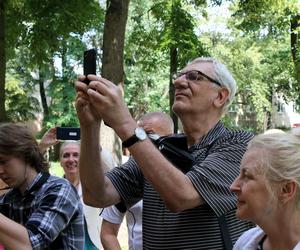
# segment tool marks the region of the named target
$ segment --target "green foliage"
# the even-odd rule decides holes
[[[20,43],[28,46],[30,53],[30,61],[37,65],[42,65],[48,62],[55,51],[59,51],[60,44],[73,33],[78,33],[82,35],[88,28],[94,27],[98,27],[103,17],[103,13],[99,7],[98,3],[92,0],[86,1],[75,0],[69,1],[49,1],[27,0],[23,2],[21,20],[20,20],[24,25],[20,38]],[[78,12],[80,9],[80,15]]]
[[[99,32],[103,29],[104,10],[100,8],[99,2],[94,0],[49,1],[25,0],[11,0],[7,7],[7,35],[6,33],[8,58],[9,59],[8,68],[16,74],[25,84],[19,85],[25,96],[28,91],[34,92],[38,91],[37,85],[43,85],[46,89],[47,107],[43,106],[45,129],[58,124],[69,126],[77,126],[78,122],[74,107],[74,99],[75,95],[74,86],[74,67],[82,62],[83,51],[86,47],[94,43],[92,34]],[[16,116],[12,119],[21,119],[26,120],[34,117],[36,109],[34,109],[36,104],[30,97],[24,101],[14,95],[8,91],[7,99],[8,107],[12,116]],[[58,60],[59,57],[62,62],[58,69],[53,66]],[[12,101],[17,102],[12,109]],[[25,115],[17,117],[17,112]],[[30,102],[32,105],[27,105],[23,102]],[[49,115],[46,111],[45,108],[49,109]],[[25,107],[28,112],[24,112]],[[89,32],[88,36],[84,35]]]
[[[234,13],[232,21],[237,28],[244,32],[244,35],[252,37],[260,47],[266,57],[262,63],[268,66],[263,68],[268,72],[270,77],[266,77],[266,80],[270,82],[270,88],[276,91],[284,93],[287,98],[295,100],[300,104],[299,98],[300,90],[300,75],[299,70],[300,66],[300,45],[299,36],[296,35],[300,30],[300,20],[299,16],[300,10],[300,2],[296,0],[281,0],[273,1],[270,0],[266,1],[237,1],[237,5],[233,8]],[[298,15],[298,23],[292,27],[291,23],[296,20]],[[290,39],[293,33],[295,34],[295,40]],[[293,50],[293,54],[289,53]],[[294,61],[292,59],[293,55]]]
[[[176,68],[181,68],[190,60],[201,55],[208,55],[207,50],[199,40],[194,30],[195,26],[194,18],[189,13],[181,1],[174,0],[172,1],[143,1],[133,2],[128,23],[128,29],[125,56],[125,69],[126,73],[125,88],[125,97],[126,101],[129,105],[131,112],[136,118],[146,112],[158,110],[169,111],[169,90],[170,68],[170,52],[171,48],[176,48],[178,57]],[[186,1],[186,4],[193,4],[193,7],[202,6],[206,1]]]
[[[248,116],[247,111],[251,111],[256,113],[258,130],[263,130],[265,114],[266,110],[270,110],[270,106],[269,97],[271,94],[268,87],[268,82],[262,81],[263,77],[263,72],[260,66],[260,61],[262,56],[260,52],[258,51],[256,46],[249,46],[249,40],[241,38],[236,38],[235,43],[230,46],[229,41],[224,40],[220,40],[218,44],[215,44],[213,55],[217,58],[225,63],[236,79],[238,86],[238,91],[233,104],[242,116]]]
[[[46,117],[45,122],[46,127],[52,127],[56,125],[67,126],[75,126],[73,127],[79,126],[79,124],[75,110],[74,104],[75,94],[74,85],[75,77],[69,80],[71,81],[65,82],[60,80],[52,82],[49,87],[49,96],[52,96],[49,111],[50,113],[48,117]]]
[[[246,119],[249,113],[255,114],[257,129],[247,123],[241,126],[258,132],[263,129],[266,112],[271,110],[271,100],[273,92],[283,92],[287,100],[299,100],[300,86],[297,71],[300,66],[294,63],[291,54],[290,40],[291,32],[290,22],[299,12],[299,0],[235,1],[230,10],[233,15],[228,21],[225,31],[202,31],[200,26],[208,28],[211,17],[206,0],[169,0],[151,1],[131,0],[127,29],[124,60],[125,64],[125,80],[124,87],[125,99],[135,119],[145,112],[161,110],[169,112],[169,84],[171,72],[170,61],[172,51],[176,53],[175,71],[181,68],[190,60],[196,57],[212,55],[224,62],[233,73],[239,88],[234,104]],[[55,125],[78,126],[78,122],[74,107],[74,88],[75,70],[81,67],[83,50],[91,46],[100,48],[102,43],[102,33],[104,21],[104,10],[99,7],[98,1],[86,0],[55,1],[21,0],[9,0],[7,11],[7,53],[9,74],[7,74],[8,83],[6,87],[7,93],[6,107],[11,120],[18,121],[31,119],[41,110],[38,105],[38,99],[31,94],[38,91],[37,85],[43,83],[50,113],[44,119],[44,129]],[[226,115],[223,119],[225,123],[233,127],[239,126],[238,122]],[[226,1],[216,0],[209,3],[214,6],[221,5]],[[225,23],[221,14],[216,18]],[[212,27],[218,25],[214,19]],[[297,28],[294,33],[300,32]]]
[[[195,19],[189,12],[187,6],[183,6],[182,1],[178,0],[171,1],[162,1],[155,3],[151,9],[154,17],[157,21],[158,25],[159,35],[157,38],[160,48],[167,53],[169,53],[169,49],[173,47],[177,49],[178,60],[178,68],[182,68],[192,59],[200,56],[204,56],[208,55],[207,47],[206,49],[199,39],[195,32]],[[205,1],[195,1],[198,3],[193,7],[205,7]],[[201,12],[205,15],[205,11]]]
[[[168,112],[168,83],[166,80],[168,76],[168,62],[167,58],[160,50],[157,38],[160,32],[148,23],[154,23],[154,20],[152,16],[147,14],[152,2],[134,3],[133,4],[130,8],[131,14],[128,20],[128,27],[124,58],[125,62],[125,75],[126,75],[124,84],[125,100],[129,107],[132,114],[136,119],[146,112],[161,110],[162,111]]]
[[[50,101],[49,110],[49,115],[44,119],[45,128],[47,128],[59,125],[62,126],[79,126],[79,122],[76,113],[74,103],[76,92],[75,94],[74,84],[76,77],[74,70],[75,65],[82,60],[83,52],[85,49],[84,45],[79,39],[79,37],[73,36],[64,41],[64,46],[60,49],[64,52],[60,54],[65,56],[61,60],[65,62],[61,64],[65,67],[55,70],[55,75],[52,80],[49,84],[47,90],[47,96],[51,97]]]
[[[161,70],[156,72],[155,76],[153,72],[140,74],[144,71],[137,66],[134,67],[127,69],[128,75],[125,82],[125,100],[129,107],[132,113],[135,118],[139,118],[143,114],[147,112],[156,111],[160,110],[163,111],[168,112],[168,82],[166,81],[166,77],[161,77],[165,74]]]
[[[5,104],[6,109],[9,120],[13,122],[18,122],[26,120],[35,119],[36,115],[40,110],[39,101],[33,94],[34,92],[32,88],[24,88],[24,83],[10,75],[7,77],[6,92],[7,97]]]

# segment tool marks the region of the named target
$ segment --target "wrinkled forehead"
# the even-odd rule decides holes
[[[213,63],[208,61],[195,61],[197,62],[192,62],[190,63],[180,71],[182,72],[186,72],[192,70],[198,70],[206,74],[213,74]]]
[[[261,169],[263,163],[266,157],[267,152],[263,149],[264,148],[254,146],[250,146],[246,151],[242,159],[241,166],[241,168],[246,167],[255,170]]]

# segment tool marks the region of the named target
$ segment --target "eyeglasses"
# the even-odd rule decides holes
[[[179,72],[173,76],[173,80],[175,80],[180,77],[184,75],[185,75],[186,79],[190,81],[198,81],[203,80],[202,77],[204,77],[210,81],[216,84],[221,87],[222,85],[221,83],[216,80],[215,80],[202,72],[198,70],[190,70],[192,71],[183,72]]]

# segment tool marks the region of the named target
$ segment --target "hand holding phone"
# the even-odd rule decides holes
[[[96,49],[89,49],[91,50],[84,51],[84,61],[83,66],[84,70],[84,74],[86,77],[84,81],[87,85],[89,84],[90,80],[87,79],[87,75],[92,74],[96,75]]]

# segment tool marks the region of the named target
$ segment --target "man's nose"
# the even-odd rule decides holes
[[[233,182],[230,187],[230,191],[233,192],[237,192],[241,189],[240,188],[239,178],[236,178]]]
[[[181,86],[188,86],[188,83],[186,79],[185,75],[182,75],[178,77],[173,80],[173,84],[175,88],[179,88]]]

